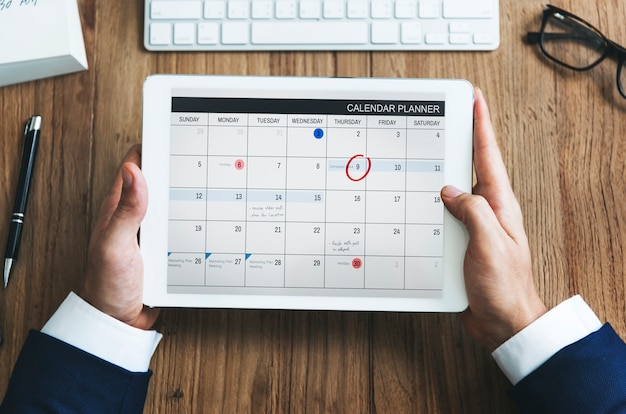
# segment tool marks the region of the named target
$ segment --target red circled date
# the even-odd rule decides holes
[[[369,173],[371,169],[372,165],[372,163],[370,157],[366,157],[365,158],[363,154],[357,154],[350,158],[346,165],[345,172],[347,177],[352,181],[358,182],[359,181],[363,180]],[[367,160],[367,167],[364,172],[362,176],[358,177],[353,177],[351,174],[350,170],[350,166],[357,158],[363,158]]]

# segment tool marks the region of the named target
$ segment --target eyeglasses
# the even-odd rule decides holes
[[[623,98],[626,98],[626,71],[622,70],[626,57],[626,49],[605,37],[600,31],[582,19],[566,11],[548,4],[544,12],[540,32],[528,32],[527,39],[530,44],[539,44],[542,52],[550,59],[564,66],[577,71],[590,70],[608,57],[614,58],[618,61],[616,82],[618,89]]]

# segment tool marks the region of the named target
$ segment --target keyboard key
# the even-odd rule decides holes
[[[470,31],[470,24],[467,22],[458,21],[454,21],[449,24],[449,32],[452,33],[469,33]]]
[[[193,23],[174,23],[174,44],[183,45],[190,45],[195,43],[195,37],[196,25]]]
[[[325,0],[323,4],[323,12],[324,18],[333,19],[338,19],[344,17],[344,2],[335,0]]]
[[[475,44],[492,44],[494,41],[492,34],[488,33],[478,33],[474,34],[473,40]]]
[[[392,13],[393,7],[391,0],[374,0],[371,4],[371,17],[377,19],[388,18],[392,17]]]
[[[273,9],[274,3],[270,0],[252,0],[252,18],[257,19],[269,19],[273,17]]]
[[[292,19],[296,17],[297,9],[297,5],[295,0],[277,0],[275,5],[276,7],[276,19]]]
[[[417,14],[417,6],[416,1],[412,0],[397,0],[395,6],[395,17],[400,19],[409,18],[416,18]]]
[[[363,0],[348,0],[347,9],[347,14],[348,18],[353,19],[360,19],[369,17],[369,3]]]
[[[474,1],[460,0],[445,0],[443,6],[443,16],[446,18],[490,18],[493,14],[493,2],[488,0],[479,1],[475,0]]]
[[[300,44],[321,45],[343,44],[352,45],[365,44],[369,42],[369,30],[367,23],[358,21],[342,22],[332,22],[321,21],[317,22],[252,22],[252,43],[262,45],[283,44],[296,45]]]
[[[427,33],[425,37],[425,43],[428,44],[436,44],[434,45],[446,44],[448,39],[448,35],[444,33]]]
[[[249,24],[246,22],[228,22],[222,24],[222,28],[221,35],[223,44],[245,44],[249,43],[250,39],[249,32]]]
[[[153,19],[197,19],[201,18],[201,9],[202,5],[201,1],[154,1],[151,3],[150,16]]]
[[[204,2],[204,19],[221,19],[225,18],[226,14],[226,5],[224,1],[218,0],[212,0]]]
[[[471,35],[468,33],[451,33],[449,36],[449,43],[452,44],[467,44],[471,43]]]
[[[248,0],[228,0],[228,19],[247,19],[249,15],[249,10],[250,6]]]
[[[422,30],[421,23],[411,22],[403,22],[401,25],[401,39],[403,44],[418,44],[422,43]]]
[[[321,5],[320,1],[316,0],[300,0],[300,9],[299,14],[300,18],[305,19],[317,19],[321,17]]]
[[[441,5],[439,0],[419,0],[419,17],[425,19],[434,18],[438,18],[440,15],[440,9]]]
[[[197,28],[198,38],[198,44],[206,44],[204,45],[217,44],[219,41],[219,23],[199,23]]]
[[[377,44],[394,44],[399,42],[399,24],[395,22],[373,22],[371,28],[371,32],[372,34],[371,39],[372,43]]]
[[[150,44],[155,45],[170,45],[172,36],[171,31],[171,23],[150,23]]]

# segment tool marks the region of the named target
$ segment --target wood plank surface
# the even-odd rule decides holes
[[[41,114],[44,124],[20,255],[8,288],[0,296],[0,324],[6,339],[0,350],[0,390],[5,390],[14,363],[29,329],[40,329],[70,290],[76,289],[85,267],[86,245],[96,214],[122,156],[132,144],[141,142],[142,83],[152,73],[382,77],[423,77],[464,78],[481,87],[486,96],[511,181],[523,209],[534,262],[533,269],[539,293],[549,307],[575,294],[581,294],[603,321],[610,321],[620,335],[626,338],[626,100],[619,95],[615,83],[616,62],[608,60],[591,71],[579,73],[555,66],[524,40],[527,31],[538,31],[545,2],[534,0],[501,0],[501,46],[495,52],[369,52],[154,53],[143,49],[143,1],[98,2],[94,0],[78,0],[90,68],[86,72],[0,88],[0,162],[0,241],[5,244],[17,179],[23,122],[34,113]],[[457,314],[164,309],[156,328],[165,335],[152,361],[152,378],[145,413],[512,413],[516,412],[506,394],[509,384],[487,352],[477,347],[464,332]],[[563,0],[558,5],[586,19],[618,44],[626,45],[623,27],[626,3],[616,0],[599,3],[580,0]]]

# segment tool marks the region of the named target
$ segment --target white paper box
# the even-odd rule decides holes
[[[88,68],[79,14],[76,0],[0,0],[0,86],[12,84],[85,70]]]

